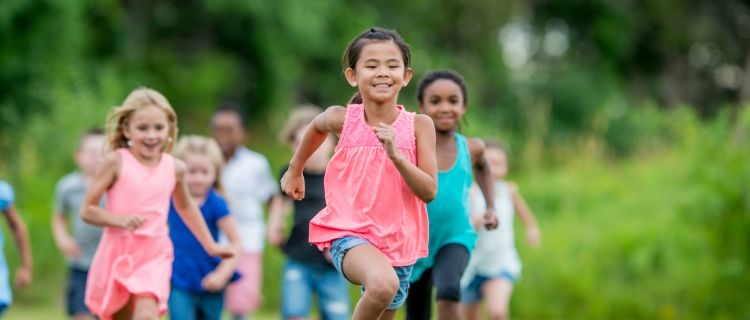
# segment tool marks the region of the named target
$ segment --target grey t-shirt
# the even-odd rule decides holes
[[[54,210],[59,214],[66,215],[72,223],[73,237],[79,245],[82,253],[80,257],[67,260],[71,267],[83,270],[88,270],[102,234],[102,228],[88,224],[81,219],[80,214],[80,210],[87,190],[87,186],[80,172],[75,171],[65,176],[58,181],[55,192]],[[100,204],[104,205],[104,198]]]

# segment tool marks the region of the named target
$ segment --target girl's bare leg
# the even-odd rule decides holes
[[[503,278],[492,280],[485,283],[482,288],[484,294],[486,298],[486,302],[489,319],[496,320],[504,320],[509,319],[509,303],[513,287],[512,282]]]
[[[462,312],[463,310],[464,320],[479,320],[480,312],[481,301],[480,301],[476,303],[467,304],[465,303],[461,304]]]
[[[158,320],[158,304],[156,299],[152,296],[148,295],[142,296],[134,296],[130,299],[134,301],[133,320]]]
[[[439,320],[448,320],[459,319],[461,318],[460,307],[460,303],[456,301],[438,300],[437,303],[437,311]]]
[[[394,320],[397,314],[397,310],[385,310],[379,319],[382,320]]]
[[[113,315],[113,319],[116,320],[130,320],[133,318],[134,302],[134,296],[130,295],[128,302],[118,311]]]
[[[343,259],[343,271],[346,277],[355,284],[362,284],[365,288],[364,293],[357,303],[352,315],[352,319],[358,320],[373,319],[373,320],[380,319],[382,315],[389,315],[391,312],[384,313],[385,309],[391,304],[399,288],[399,279],[390,263],[384,255],[376,248],[370,244],[363,244],[354,247],[348,250]],[[390,320],[395,314],[395,310],[392,314]]]

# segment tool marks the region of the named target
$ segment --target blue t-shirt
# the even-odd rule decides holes
[[[221,261],[218,257],[210,256],[201,245],[197,238],[192,234],[171,204],[168,220],[170,235],[174,245],[174,258],[171,282],[172,286],[184,290],[197,293],[205,293],[201,283],[202,279],[216,268]],[[214,240],[219,240],[219,231],[218,222],[229,214],[228,206],[224,199],[211,189],[206,199],[199,208]],[[231,279],[235,280],[240,277],[236,272]]]

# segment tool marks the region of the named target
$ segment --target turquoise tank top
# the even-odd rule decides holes
[[[433,266],[435,255],[442,247],[448,244],[457,244],[465,246],[470,255],[475,245],[477,234],[470,221],[468,205],[470,188],[472,184],[473,174],[469,150],[464,136],[456,132],[455,137],[457,148],[456,158],[452,167],[447,171],[438,171],[438,191],[434,200],[426,205],[429,219],[429,251],[427,257],[419,259],[415,264],[410,281],[413,282],[418,280],[423,272]]]

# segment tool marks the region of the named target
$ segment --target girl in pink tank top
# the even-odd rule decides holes
[[[184,221],[211,256],[231,257],[237,249],[217,244],[213,239],[196,204],[191,200],[184,181],[185,165],[171,156],[170,152],[177,132],[176,115],[164,96],[152,89],[140,88],[131,92],[121,107],[115,108],[108,118],[108,141],[112,152],[106,155],[103,163],[85,197],[81,217],[88,223],[104,227],[104,233],[92,262],[88,276],[85,300],[87,307],[101,319],[124,318],[155,318],[165,313],[168,296],[173,256],[173,247],[167,230],[167,217],[171,198]],[[106,193],[107,199],[106,209],[99,207],[99,200]]]
[[[395,31],[373,28],[360,34],[351,42],[344,55],[346,81],[359,92],[347,107],[332,106],[315,118],[305,133],[281,182],[283,191],[294,199],[301,200],[305,194],[302,172],[305,162],[331,132],[340,138],[335,154],[330,161],[324,177],[326,206],[310,223],[310,241],[322,250],[330,250],[334,266],[350,281],[363,287],[363,294],[353,312],[353,319],[393,319],[406,297],[412,265],[419,258],[427,255],[428,225],[425,203],[431,201],[437,193],[434,125],[429,117],[408,112],[397,102],[398,94],[412,77],[409,47]]]

